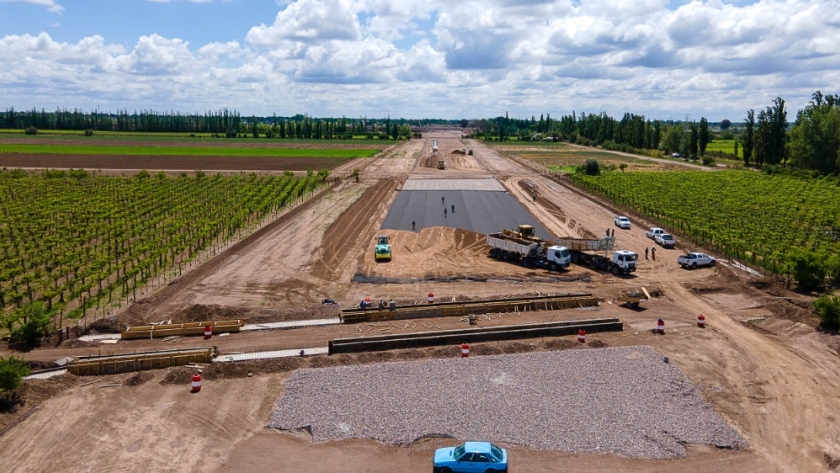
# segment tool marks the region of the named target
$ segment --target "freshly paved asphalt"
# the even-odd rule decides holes
[[[528,211],[520,202],[506,192],[458,190],[432,191],[410,191],[400,190],[380,229],[412,230],[412,221],[416,222],[414,230],[418,232],[425,227],[441,226],[458,228],[484,234],[501,231],[503,229],[516,229],[517,225],[526,224],[534,226],[537,236],[549,240],[555,239]],[[442,204],[441,197],[445,199]],[[454,213],[451,206],[455,207]]]

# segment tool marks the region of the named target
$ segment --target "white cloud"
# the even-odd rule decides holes
[[[273,22],[230,34],[228,41],[194,45],[182,39],[150,34],[140,37],[133,46],[113,45],[97,34],[72,43],[57,43],[46,33],[0,37],[0,94],[22,109],[35,105],[53,108],[57,97],[89,110],[91,103],[124,107],[200,110],[227,106],[258,114],[309,112],[313,114],[466,117],[496,116],[508,110],[512,116],[528,116],[546,111],[556,115],[574,110],[619,115],[626,111],[664,118],[686,116],[737,119],[748,108],[760,108],[778,95],[786,99],[791,108],[802,107],[816,88],[834,94],[840,81],[840,12],[836,0],[762,0],[744,5],[720,0],[693,0],[676,4],[667,0],[616,1],[416,0],[281,0]],[[51,0],[29,2],[54,6]]]
[[[22,3],[26,3],[43,6],[47,7],[48,11],[55,13],[61,13],[65,11],[64,7],[57,3],[53,0],[0,0],[0,2],[5,2],[10,3],[15,2]]]

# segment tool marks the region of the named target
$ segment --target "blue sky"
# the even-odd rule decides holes
[[[761,109],[779,95],[787,101],[791,119],[815,91],[840,93],[840,0],[683,1],[651,0],[276,0],[0,0],[0,108],[158,109],[191,112],[233,107],[245,114],[334,116],[474,118],[504,115],[523,118],[550,112],[554,117],[573,111],[621,116],[626,111],[652,118],[742,120],[748,108]]]

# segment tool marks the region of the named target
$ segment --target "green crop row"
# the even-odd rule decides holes
[[[371,157],[381,151],[374,149],[329,149],[307,148],[262,148],[240,147],[196,147],[162,146],[95,145],[23,144],[2,144],[0,148],[0,153],[19,154],[95,155],[140,156],[215,156],[238,157],[316,157],[350,159]]]
[[[770,175],[749,171],[731,171],[715,172],[685,171],[665,173],[608,173],[598,176],[573,175],[571,179],[586,189],[630,208],[702,244],[711,246],[730,256],[752,262],[774,272],[781,272],[785,263],[785,256],[792,248],[801,248],[823,254],[840,254],[840,187],[828,180],[815,180],[779,175]]]
[[[38,302],[51,315],[79,316],[90,308],[109,309],[135,293],[136,289],[154,281],[165,283],[173,271],[179,272],[202,251],[221,247],[226,240],[233,239],[254,228],[260,221],[325,184],[327,173],[299,177],[291,176],[223,175],[169,178],[162,173],[152,176],[145,172],[133,177],[109,177],[89,174],[84,171],[47,171],[32,175],[19,170],[0,171],[0,200],[3,204],[0,214],[0,314],[25,314],[28,307]]]

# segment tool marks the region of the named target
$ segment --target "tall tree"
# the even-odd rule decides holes
[[[683,136],[683,128],[679,125],[673,125],[665,129],[664,139],[662,141],[662,147],[669,153],[678,152],[681,148],[681,144]]]
[[[784,164],[787,159],[787,121],[784,100],[777,96],[772,105],[761,111],[758,118],[755,133],[755,151],[756,163],[761,165],[765,163],[773,165]]]
[[[708,122],[704,117],[701,117],[700,122],[698,137],[699,143],[699,153],[702,157],[705,153],[706,147],[710,140],[710,133],[709,129]]]
[[[791,164],[796,167],[816,170],[823,174],[829,174],[840,171],[840,95],[824,95],[818,90],[812,96],[812,100],[806,108],[798,112],[796,121],[791,130],[790,137]]]
[[[747,113],[747,119],[745,122],[745,130],[742,139],[742,144],[744,160],[744,165],[749,167],[752,156],[755,142],[754,132],[755,124],[755,117],[754,110],[750,109]]]
[[[698,128],[696,122],[692,121],[690,125],[690,134],[689,149],[689,153],[692,159],[696,159],[698,151]]]

